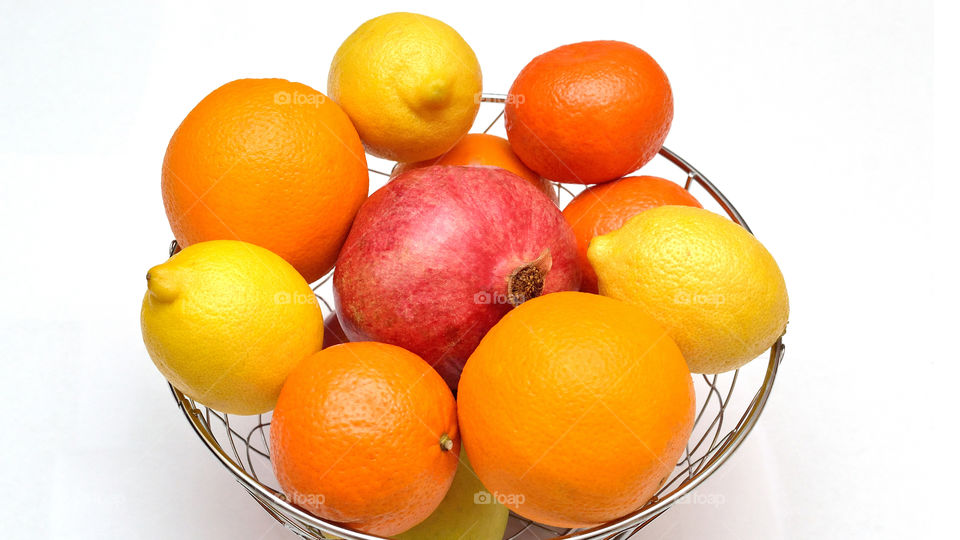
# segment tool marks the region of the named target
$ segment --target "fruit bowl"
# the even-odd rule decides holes
[[[652,500],[628,515],[607,523],[587,529],[563,529],[535,523],[515,515],[511,516],[505,539],[542,538],[549,537],[557,540],[626,539],[645,526],[675,504],[710,502],[713,498],[708,496],[702,501],[691,492],[723,465],[744,441],[756,423],[770,395],[785,350],[781,337],[768,352],[768,361],[757,359],[735,371],[716,375],[695,375],[697,410],[695,426],[679,462]],[[350,530],[312,515],[286,499],[272,473],[269,444],[270,413],[257,416],[229,415],[207,407],[171,386],[173,396],[195,432],[214,455],[262,507],[269,514],[299,536],[310,539],[335,537],[360,540],[373,540],[379,537]],[[685,160],[665,147],[656,158],[644,167],[644,172],[679,181],[687,190],[706,192],[711,198],[698,197],[706,208],[725,214],[748,230],[746,222],[730,201],[704,176]],[[507,99],[505,95],[483,94],[480,114],[474,126],[485,132],[502,129],[503,106]],[[326,314],[331,312],[330,273],[312,286]],[[562,202],[566,202],[585,186],[558,185]],[[372,160],[371,174],[388,177],[389,162]],[[176,249],[175,241],[170,248],[171,256]]]

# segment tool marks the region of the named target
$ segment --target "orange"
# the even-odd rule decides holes
[[[363,146],[349,118],[331,99],[305,85],[280,79],[242,79],[225,84],[204,98],[185,118],[169,142],[163,164],[162,193],[168,219],[176,239],[182,248],[206,240],[226,239],[241,240],[267,248],[287,260],[311,283],[331,270],[355,214],[368,192],[368,175]]]
[[[578,255],[582,276],[581,290],[585,292],[598,293],[597,276],[587,258],[587,250],[592,239],[596,236],[603,235],[618,229],[630,218],[647,209],[665,205],[683,205],[703,208],[700,204],[687,190],[673,182],[662,178],[651,176],[626,177],[626,178],[588,188],[580,193],[564,208],[563,213],[573,230],[577,241]]]
[[[592,41],[563,46],[535,58],[519,74],[509,92],[505,109],[505,123],[510,145],[523,162],[542,176],[551,180],[583,184],[600,183],[622,177],[647,163],[660,149],[669,130],[673,115],[673,96],[667,77],[655,60],[642,50],[630,44],[616,41]]]
[[[512,310],[492,328],[466,363],[459,385],[458,398],[460,426],[465,449],[482,484],[520,515],[539,522],[560,527],[587,527],[623,516],[648,501],[674,469],[694,424],[695,400],[692,379],[680,351],[661,326],[639,308],[610,298],[579,292],[557,292],[530,300]]]
[[[452,149],[436,158],[417,162],[399,163],[395,168],[391,176],[395,176],[408,170],[434,165],[485,166],[499,167],[515,174],[526,180],[548,195],[554,203],[559,203],[556,187],[549,181],[543,178],[525,165],[513,152],[508,141],[498,136],[486,134],[466,134]]]
[[[444,498],[457,468],[460,445],[454,398],[443,379],[420,357],[396,346],[372,342],[338,344],[308,357],[290,374],[281,391],[273,416],[270,433],[273,470],[288,500],[318,516],[369,534],[392,536],[411,528],[428,517]]]

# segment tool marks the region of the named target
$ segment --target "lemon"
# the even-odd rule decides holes
[[[509,509],[498,501],[482,484],[470,465],[466,453],[462,449],[459,457],[460,462],[450,487],[441,503],[426,520],[405,532],[395,536],[396,540],[500,540],[504,537],[509,517]]]
[[[630,219],[619,230],[592,239],[588,251],[588,259],[598,275],[601,294],[639,305],[665,326],[681,350],[691,371],[697,373],[719,373],[740,367],[767,350],[785,331],[789,311],[788,296],[783,276],[775,260],[761,243],[744,228],[725,218],[704,209],[680,206],[665,206],[645,211]]]
[[[413,13],[391,13],[366,21],[346,39],[335,54],[328,77],[328,95],[343,108],[353,122],[368,152],[379,157],[401,162],[418,161],[436,157],[449,150],[469,131],[477,114],[482,86],[481,70],[475,53],[455,30],[439,20]]]
[[[206,405],[224,412],[243,415],[258,414],[273,409],[287,375],[299,361],[321,348],[323,328],[321,310],[309,285],[291,265],[269,250],[241,241],[217,240],[191,245],[161,264],[150,269],[147,275],[147,289],[141,308],[141,327],[146,348],[159,371],[180,391]]]

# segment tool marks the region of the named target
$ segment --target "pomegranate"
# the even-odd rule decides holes
[[[369,197],[359,210],[336,264],[333,282],[336,312],[349,341],[378,341],[398,345],[420,355],[437,370],[454,391],[464,363],[489,329],[507,312],[524,301],[551,292],[578,289],[580,280],[574,235],[556,205],[525,180],[503,169],[488,167],[434,166],[406,171]]]
[[[324,332],[322,344],[322,350],[335,345],[348,342],[341,327],[336,313],[331,313],[323,320]]]

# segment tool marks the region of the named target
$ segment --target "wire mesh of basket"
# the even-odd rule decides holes
[[[562,529],[537,523],[512,514],[504,539],[512,540],[534,539],[575,540],[601,539],[624,540],[643,528],[675,504],[691,497],[691,492],[729,459],[746,438],[756,423],[770,395],[785,349],[781,338],[768,351],[766,363],[758,359],[735,371],[717,375],[694,376],[697,399],[697,413],[694,428],[683,455],[670,476],[651,500],[624,517],[589,529]],[[206,446],[267,513],[300,537],[311,539],[336,537],[355,540],[375,540],[379,537],[357,532],[314,516],[286,499],[272,473],[269,443],[270,413],[256,416],[229,415],[204,406],[170,385],[173,395],[189,423]],[[746,222],[730,201],[708,179],[685,160],[664,147],[654,161],[644,167],[644,174],[654,174],[679,181],[707,207],[724,213],[750,231]],[[484,133],[502,129],[504,95],[484,94],[477,124]],[[312,286],[326,314],[331,312],[331,272]],[[391,163],[372,159],[371,173],[386,178]],[[576,196],[570,185],[557,184],[562,202]],[[171,256],[177,248],[174,241],[170,248]]]

